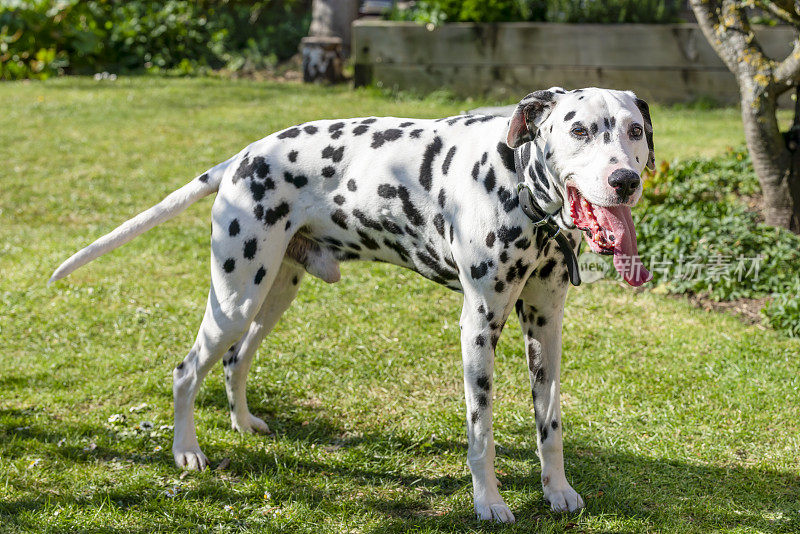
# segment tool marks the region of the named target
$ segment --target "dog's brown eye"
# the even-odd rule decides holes
[[[576,127],[571,130],[571,133],[577,137],[584,137],[588,136],[588,132],[586,128],[582,127]]]
[[[631,126],[630,131],[630,136],[637,139],[642,137],[643,131],[643,130],[641,126],[637,124],[635,124]]]

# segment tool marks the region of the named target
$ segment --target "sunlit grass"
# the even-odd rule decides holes
[[[49,288],[44,284],[55,266],[74,251],[253,140],[285,126],[320,117],[372,115],[445,116],[476,105],[434,99],[397,101],[366,91],[204,79],[180,80],[140,78],[100,84],[86,79],[0,85],[4,121],[0,139],[0,339],[2,343],[0,414],[0,531],[59,532],[245,531],[286,532],[441,532],[487,530],[510,532],[763,532],[800,531],[800,406],[800,343],[726,316],[697,310],[683,301],[633,291],[608,281],[571,290],[564,327],[563,398],[567,473],[588,504],[580,515],[552,515],[542,498],[521,336],[515,320],[511,320],[497,349],[495,423],[502,492],[520,522],[511,528],[482,525],[473,519],[466,453],[458,332],[459,297],[411,273],[388,265],[346,264],[341,283],[331,286],[308,277],[294,305],[261,348],[249,379],[250,408],[268,421],[274,436],[238,435],[230,430],[220,367],[209,376],[196,403],[199,438],[214,467],[228,457],[229,468],[181,477],[170,459],[171,369],[189,350],[207,293],[208,198],[177,218]],[[713,140],[737,144],[738,114],[731,110],[695,111],[656,108],[653,113],[661,156],[698,155]],[[705,124],[717,125],[717,132],[698,131]]]

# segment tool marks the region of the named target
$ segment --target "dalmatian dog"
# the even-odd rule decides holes
[[[348,260],[377,260],[403,266],[464,295],[460,320],[468,444],[467,460],[474,488],[474,509],[479,519],[514,522],[514,516],[501,497],[494,468],[495,448],[492,429],[494,351],[503,326],[514,308],[522,325],[533,399],[543,492],[554,511],[575,511],[585,505],[566,478],[563,464],[560,374],[562,316],[569,281],[565,252],[521,211],[517,183],[529,189],[538,208],[550,215],[576,251],[584,234],[592,251],[613,255],[616,268],[628,283],[639,286],[650,277],[639,260],[630,207],[641,197],[641,172],[654,164],[652,128],[647,104],[630,92],[590,88],[571,91],[553,88],[528,94],[509,117],[464,115],[434,120],[374,117],[310,122],[269,135],[206,172],[68,259],[52,274],[52,282],[174,216],[202,197],[217,192],[211,215],[211,285],[205,313],[194,345],[174,370],[174,459],[179,468],[204,469],[209,463],[197,440],[192,409],[201,383],[214,363],[222,359],[233,430],[267,432],[267,424],[249,411],[245,393],[246,376],[258,346],[295,297],[305,272],[332,284],[340,279],[339,263]]]

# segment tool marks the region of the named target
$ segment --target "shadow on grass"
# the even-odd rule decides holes
[[[502,477],[502,491],[523,495],[523,503],[513,508],[521,527],[529,528],[544,521],[551,525],[555,522],[565,527],[571,522],[591,521],[592,517],[611,517],[640,524],[646,529],[661,528],[702,532],[720,528],[746,528],[775,532],[800,532],[800,474],[739,465],[719,466],[657,458],[597,447],[590,443],[570,441],[568,434],[564,449],[568,477],[585,499],[588,506],[581,517],[551,513],[541,493],[538,457],[533,449],[502,447],[500,455],[532,465],[533,473],[512,473]],[[422,457],[458,454],[466,458],[466,440],[415,440],[403,435],[371,433],[348,437],[339,419],[330,416],[325,408],[312,408],[314,417],[292,417],[298,407],[280,395],[270,395],[273,412],[265,419],[281,440],[310,442],[348,451],[347,460],[310,459],[301,453],[256,452],[241,445],[232,451],[233,469],[240,476],[251,474],[278,477],[285,481],[284,496],[288,501],[300,499],[312,506],[341,502],[338,492],[323,491],[295,478],[325,476],[344,486],[354,485],[374,489],[395,485],[407,488],[406,496],[381,499],[366,495],[351,503],[354,508],[378,512],[387,518],[375,532],[404,532],[413,527],[472,530],[479,524],[474,519],[470,505],[467,510],[436,507],[434,501],[446,499],[460,491],[471,495],[470,475],[458,476],[424,477],[403,468]],[[399,461],[383,463],[375,458],[401,457]],[[283,473],[287,465],[292,466],[292,476],[287,478]]]
[[[366,515],[383,517],[371,532],[405,532],[411,529],[470,531],[479,526],[469,505],[453,502],[466,503],[471,492],[469,475],[428,477],[415,474],[407,467],[420,459],[466,454],[465,440],[416,440],[401,434],[347,434],[341,420],[322,407],[301,406],[281,395],[270,395],[272,413],[265,418],[277,435],[262,450],[254,450],[250,439],[209,445],[206,451],[212,459],[230,458],[233,462],[223,476],[255,480],[266,479],[275,503],[302,503],[310,510],[325,510],[325,514],[351,514],[354,519]],[[588,508],[580,516],[551,514],[540,492],[538,460],[534,450],[504,446],[501,455],[532,466],[533,473],[513,472],[502,477],[503,489],[508,495],[519,524],[503,531],[541,529],[558,531],[576,527],[594,530],[600,521],[617,521],[627,528],[639,524],[643,530],[694,531],[701,532],[723,528],[743,528],[776,532],[800,532],[800,474],[743,466],[712,466],[654,458],[596,447],[589,443],[570,441],[567,435],[566,454],[568,477],[585,499]],[[113,447],[110,439],[89,455],[72,448],[54,448],[52,444],[67,436],[108,434],[104,427],[53,422],[53,426],[12,429],[13,421],[31,415],[29,410],[0,410],[0,446],[14,449],[14,440],[39,440],[67,462],[96,464],[97,460],[116,457],[164,472],[172,470],[169,455],[147,456],[132,454]],[[197,476],[197,485],[183,497],[184,503],[169,501],[183,522],[198,524],[209,521],[197,505],[219,508],[231,502],[263,503],[262,487],[246,491],[221,482],[222,471]],[[123,510],[159,515],[160,489],[144,488],[135,480],[84,498],[77,492],[46,497],[47,504],[98,511],[111,499]],[[0,515],[11,525],[36,530],[35,515],[46,499],[25,497],[0,503]],[[312,454],[305,448],[286,447],[294,443],[314,445],[337,455]],[[209,405],[222,391],[211,388],[205,399]],[[74,532],[100,531],[75,524]],[[115,532],[114,528],[103,527],[103,532]]]

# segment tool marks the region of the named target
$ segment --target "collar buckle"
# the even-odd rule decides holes
[[[534,228],[544,227],[547,233],[547,239],[553,239],[561,233],[561,228],[554,219],[554,214],[559,212],[557,211],[551,214],[537,210],[535,205],[528,201],[534,197],[533,192],[526,183],[521,182],[517,184],[517,193],[521,200],[523,200],[522,204],[523,210],[530,219]],[[523,195],[519,194],[524,190],[528,192],[529,198],[524,200],[522,199]]]
[[[557,223],[554,218],[555,213],[547,213],[540,209],[533,201],[534,196],[529,186],[522,181],[517,184],[517,190],[520,206],[525,215],[530,219],[533,227],[538,228],[542,227],[545,231],[547,239],[555,239],[565,259],[567,270],[571,284],[577,286],[581,284],[581,281],[576,254],[572,248],[565,235],[561,233],[561,228]]]

